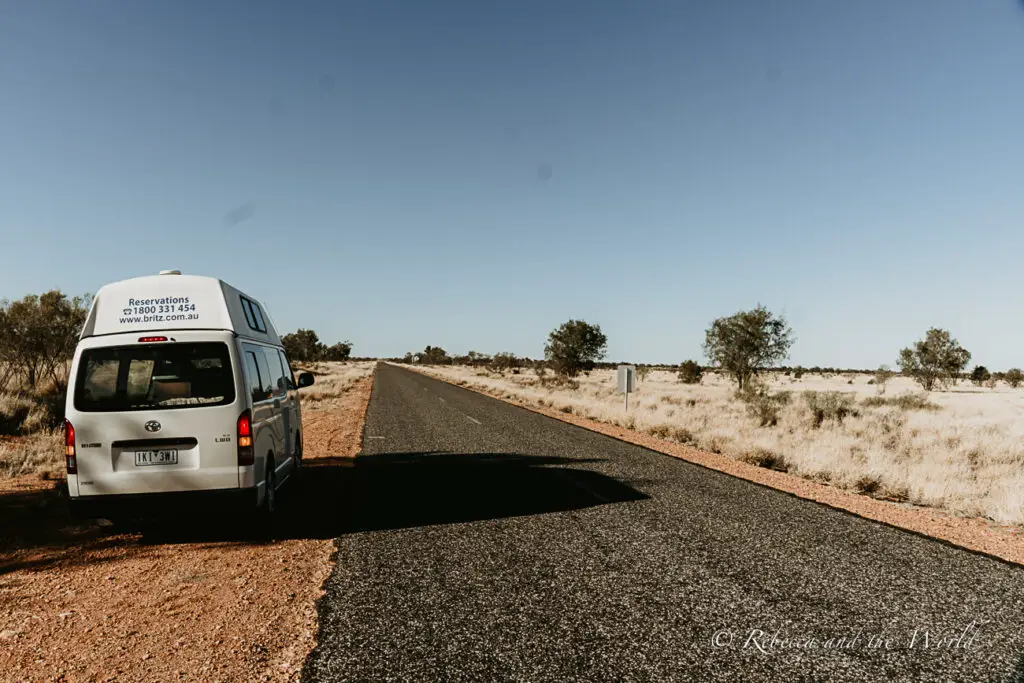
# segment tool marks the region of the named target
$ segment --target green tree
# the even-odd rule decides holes
[[[947,330],[932,328],[927,331],[925,339],[915,342],[913,347],[901,349],[897,363],[903,374],[916,380],[927,392],[938,386],[949,386],[970,362],[971,354],[954,339]]]
[[[783,317],[775,315],[759,304],[754,310],[741,311],[731,316],[716,319],[706,331],[704,350],[707,358],[735,379],[741,391],[751,377],[785,359],[794,340],[792,331]]]
[[[423,352],[416,354],[416,362],[422,364],[450,364],[452,360],[444,349],[440,347],[435,347],[428,345]]]
[[[322,359],[328,361],[334,361],[338,362],[348,360],[350,356],[352,348],[352,343],[346,340],[325,348],[322,355]]]
[[[678,372],[678,378],[680,382],[688,384],[700,384],[704,370],[696,361],[691,360],[687,360],[680,364]]]
[[[550,332],[545,349],[545,358],[550,361],[556,373],[569,377],[575,377],[582,371],[591,371],[596,362],[606,356],[607,338],[598,325],[593,325],[581,320],[570,320]]]
[[[970,377],[972,382],[977,386],[981,386],[992,377],[991,372],[984,366],[980,365],[976,365],[973,369]]]
[[[522,361],[512,353],[508,352],[499,352],[494,355],[490,362],[491,369],[502,374],[506,371],[521,367]]]
[[[0,389],[16,374],[20,374],[31,389],[41,380],[50,379],[60,388],[65,387],[68,362],[72,357],[82,327],[86,319],[91,297],[68,297],[57,289],[39,295],[29,295],[15,302],[0,302]]]
[[[1024,373],[1018,368],[1011,368],[1004,374],[1004,380],[1013,388],[1017,388],[1024,379]]]
[[[327,347],[320,341],[316,331],[299,328],[297,332],[284,335],[281,341],[290,360],[297,361],[313,362],[322,360]]]

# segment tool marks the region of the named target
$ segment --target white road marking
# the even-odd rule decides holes
[[[441,398],[443,397],[438,397],[439,399],[442,403],[446,403],[445,399]]]
[[[387,437],[381,436],[370,436],[367,438],[374,439],[384,439]]]
[[[482,424],[480,421],[470,416],[466,415],[467,419],[479,425]]]

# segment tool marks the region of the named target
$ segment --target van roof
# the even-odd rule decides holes
[[[268,314],[260,302],[219,279],[205,276],[184,275],[172,273],[128,279],[103,286],[96,294],[80,338],[129,332],[211,329],[232,331],[239,335],[279,345],[280,339]]]

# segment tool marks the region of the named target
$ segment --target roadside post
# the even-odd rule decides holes
[[[619,365],[617,374],[618,386],[618,391],[625,394],[625,410],[628,411],[628,399],[629,393],[635,391],[636,379],[636,371],[635,366],[629,365]]]

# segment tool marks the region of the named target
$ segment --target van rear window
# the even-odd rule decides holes
[[[234,380],[227,345],[220,342],[199,342],[195,343],[164,343],[88,349],[82,353],[74,394],[74,404],[77,410],[85,412],[104,412],[201,407],[231,404],[235,398]]]

